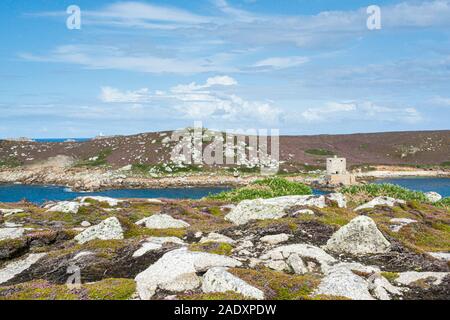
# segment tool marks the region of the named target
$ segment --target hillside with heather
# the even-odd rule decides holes
[[[297,136],[280,136],[280,159],[283,168],[292,173],[310,167],[324,167],[324,158],[335,155],[345,157],[350,165],[411,165],[424,166],[429,165],[448,166],[450,159],[450,131],[424,131],[416,132],[371,133],[365,134],[337,135]],[[128,165],[141,164],[154,165],[170,162],[170,153],[174,144],[170,139],[172,132],[160,132],[158,133],[146,133],[129,136],[118,136],[91,140],[86,142],[43,143],[23,141],[14,141],[0,140],[0,165],[7,166],[35,165],[59,155],[71,157],[76,164],[93,166],[100,165],[108,165],[115,169]]]

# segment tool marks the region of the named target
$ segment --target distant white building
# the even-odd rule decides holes
[[[347,171],[346,162],[346,158],[339,158],[336,156],[333,158],[326,158],[326,174],[327,172],[326,179],[327,183],[331,185],[351,185],[356,183],[356,179],[354,175],[353,175]]]

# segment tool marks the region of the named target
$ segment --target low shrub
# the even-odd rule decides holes
[[[272,177],[258,180],[245,187],[223,192],[215,195],[210,195],[208,199],[234,202],[238,202],[244,200],[248,200],[262,198],[271,198],[290,195],[308,195],[312,194],[312,189],[308,186],[304,184],[296,182],[292,182],[279,177]]]
[[[352,195],[365,195],[373,197],[384,196],[400,199],[407,201],[411,201],[428,202],[428,201],[424,193],[407,189],[397,185],[391,184],[369,184],[365,185],[358,185],[345,187],[341,189],[341,193]]]

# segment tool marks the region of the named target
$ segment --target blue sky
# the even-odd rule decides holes
[[[202,121],[206,127],[217,129],[279,128],[282,134],[324,134],[388,131],[449,129],[450,109],[450,0],[416,1],[228,0],[170,1],[36,0],[32,1],[2,0],[0,4],[0,137],[26,136],[37,138],[60,137],[90,137],[99,134],[125,134],[174,129],[193,125],[194,121]],[[366,25],[368,5],[378,5],[381,9],[381,30],[369,30]],[[69,30],[66,26],[68,5],[78,5],[81,10],[81,30]]]

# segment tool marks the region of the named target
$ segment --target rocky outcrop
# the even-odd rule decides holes
[[[407,203],[403,200],[393,198],[389,197],[377,197],[375,198],[369,202],[358,207],[353,210],[357,211],[361,211],[360,210],[373,208],[376,206],[385,206],[392,207],[397,204],[403,204]]]
[[[290,235],[282,233],[284,234],[271,235],[265,236],[260,238],[260,241],[264,243],[269,243],[267,244],[274,245],[279,244],[285,242],[289,240],[289,236]]]
[[[75,239],[78,243],[82,244],[95,239],[104,240],[123,239],[123,230],[119,221],[116,217],[112,217],[103,221],[99,224],[88,228],[76,236]]]
[[[295,255],[307,261],[312,262],[310,265],[310,271],[314,271],[315,265],[318,265],[322,271],[326,270],[330,265],[337,261],[336,259],[327,253],[322,249],[318,247],[306,244],[293,244],[291,245],[281,246],[274,249],[270,250],[261,256],[260,260],[264,261],[268,267],[273,267],[279,265],[279,266],[283,265],[288,266],[287,261],[291,262],[292,264],[292,260],[288,261],[291,255]]]
[[[201,284],[201,280],[197,273],[201,272],[205,272],[214,267],[233,267],[240,266],[241,262],[229,257],[202,252],[191,252],[184,248],[168,252],[154,264],[144,271],[137,275],[135,279],[138,293],[141,299],[148,300],[155,294],[158,289],[174,292],[181,292],[198,288]]]
[[[267,199],[245,200],[239,203],[236,207],[232,208],[230,213],[226,215],[225,219],[239,225],[245,224],[252,220],[279,219],[287,215],[290,209],[296,207],[313,207],[322,208],[327,207],[326,200],[336,203],[337,206],[345,206],[345,202],[342,195],[338,196],[336,194],[327,199],[326,196],[313,196],[309,195],[303,196],[289,196]]]
[[[351,264],[341,263],[327,270],[326,276],[322,280],[319,286],[315,292],[316,295],[325,295],[338,297],[342,297],[354,300],[374,300],[374,298],[369,291],[369,283],[363,278],[354,273],[353,270],[361,269],[365,272],[370,271],[370,272],[379,271],[365,268],[361,265],[357,264]]]
[[[21,209],[0,209],[0,215],[1,213],[4,217],[8,217],[11,216],[15,214],[22,213],[25,211]]]
[[[79,209],[82,205],[78,202],[72,201],[62,201],[55,204],[51,204],[44,206],[47,210],[47,212],[59,212],[73,214],[77,214]]]
[[[27,270],[31,266],[37,262],[47,254],[45,253],[41,253],[39,254],[29,254],[26,258],[11,262],[5,265],[0,271],[0,284],[6,283],[12,279],[17,275]]]
[[[357,256],[371,254],[383,253],[388,251],[390,247],[390,244],[378,229],[375,223],[371,218],[364,216],[359,216],[346,225],[342,227],[329,239],[325,248],[330,251],[338,253],[343,253]]]
[[[217,292],[235,292],[244,296],[251,299],[261,300],[264,299],[264,295],[263,291],[252,286],[247,283],[239,278],[230,273],[224,268],[210,268],[206,273],[203,278],[202,285],[202,291],[206,293]]]
[[[143,225],[147,228],[152,229],[180,229],[189,227],[190,225],[186,222],[182,220],[175,219],[167,214],[156,214],[149,217],[140,220],[135,224],[139,225]]]
[[[86,197],[77,197],[79,198],[75,199],[81,203],[88,203],[90,199],[91,200],[103,203],[107,203],[110,207],[114,207],[119,205],[121,203],[125,201],[113,198],[100,196],[88,196]]]
[[[25,229],[23,228],[0,228],[0,242],[1,240],[10,239],[17,239],[23,236]]]

